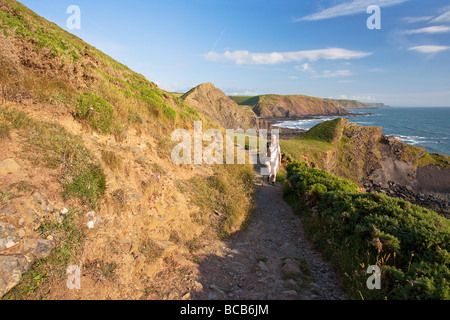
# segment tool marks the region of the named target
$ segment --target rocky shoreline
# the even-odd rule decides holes
[[[388,183],[388,187],[384,188],[379,184],[378,183],[371,181],[368,182],[363,185],[367,192],[377,192],[385,194],[390,197],[395,198],[399,198],[411,202],[411,203],[434,211],[446,217],[446,218],[450,218],[450,204],[447,200],[428,194],[420,194],[414,193],[412,187],[408,186],[399,185],[394,182],[390,181]]]

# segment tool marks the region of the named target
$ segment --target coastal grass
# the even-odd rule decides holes
[[[307,161],[314,164],[321,164],[326,157],[326,153],[338,147],[338,143],[341,139],[342,135],[342,129],[345,122],[343,119],[336,119],[331,121],[327,121],[319,124],[309,130],[304,134],[296,139],[290,140],[284,140],[280,141],[280,145],[285,158],[291,161],[298,160]]]
[[[248,106],[251,108],[259,102],[260,97],[258,96],[230,96],[231,99],[235,101],[238,105],[244,106]]]
[[[434,165],[439,166],[443,168],[450,168],[450,156],[443,155],[439,154],[431,154],[427,153],[419,159],[418,163],[418,167],[424,167],[430,165]]]
[[[281,140],[279,143],[284,157],[289,161],[293,161],[297,159],[300,159],[304,161],[308,161],[310,163],[320,163],[325,157],[326,152],[332,149],[333,145],[330,143],[321,141],[313,140]]]
[[[309,130],[304,134],[296,140],[303,141],[316,141],[325,142],[331,144],[335,143],[335,142],[339,141],[342,135],[342,129],[346,121],[338,118],[330,121],[326,121],[319,124],[315,126]]]
[[[36,14],[18,2],[11,0],[2,0],[3,7],[0,13],[0,37],[4,45],[0,57],[0,65],[5,72],[0,73],[0,99],[4,101],[16,101],[26,98],[32,98],[37,102],[48,103],[55,107],[66,108],[71,111],[77,120],[90,126],[93,130],[106,135],[112,134],[119,141],[125,140],[130,126],[138,127],[143,131],[157,128],[165,130],[167,135],[177,127],[191,128],[194,120],[206,120],[195,109],[185,104],[179,96],[164,91],[152,82],[61,28]],[[34,53],[27,63],[32,66],[27,69],[21,61],[23,49]],[[8,138],[9,128],[0,120],[0,139]],[[39,66],[48,65],[50,70],[63,70],[60,72],[42,73]],[[159,131],[156,137],[162,136]]]
[[[358,193],[357,185],[324,171],[311,168],[305,163],[294,162],[287,166],[287,178],[290,184],[284,188],[285,199],[291,204],[295,212],[300,213],[307,233],[314,245],[323,253],[325,258],[331,260],[340,273],[342,282],[350,299],[431,300],[450,300],[450,288],[448,281],[450,274],[450,257],[447,246],[450,242],[450,222],[435,212],[412,204],[404,200],[394,199],[378,193]],[[371,264],[381,268],[381,290],[369,290],[366,284],[368,278],[367,269]]]

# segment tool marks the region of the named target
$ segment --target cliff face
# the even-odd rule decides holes
[[[278,95],[262,95],[264,96],[253,97],[252,99],[254,103],[253,110],[257,115],[263,118],[280,117],[289,117],[305,115],[315,115],[322,114],[320,115],[333,114],[347,114],[348,112],[341,106],[329,100],[301,95],[288,95],[284,96]]]
[[[246,129],[253,128],[257,129],[261,128],[265,128],[268,126],[264,122],[259,120],[256,116],[252,116],[242,109],[239,105],[211,83],[205,83],[194,88],[182,96],[182,99],[189,105],[202,112],[206,116],[213,121],[228,129]]]
[[[301,157],[308,162],[314,162],[315,166],[332,173],[352,180],[364,186],[367,191],[373,191],[382,192],[394,197],[399,197],[443,213],[450,213],[450,157],[441,155],[429,154],[424,148],[412,146],[401,142],[392,137],[384,136],[381,127],[365,127],[350,123],[345,119],[338,119],[328,122],[337,124],[332,126],[324,123],[310,130],[311,131],[296,141],[305,151]],[[309,142],[310,136],[318,143],[329,143],[326,150],[314,150],[306,148]],[[286,152],[290,155],[291,144],[283,144]]]

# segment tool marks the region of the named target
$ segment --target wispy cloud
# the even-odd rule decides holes
[[[304,63],[304,64],[296,66],[295,69],[299,71],[306,72],[315,72],[312,68],[309,63]]]
[[[410,24],[421,22],[425,22],[430,20],[434,18],[434,16],[423,16],[419,17],[406,17],[402,18],[403,21]]]
[[[427,27],[418,29],[410,30],[405,31],[406,34],[420,34],[424,33],[431,34],[446,33],[450,32],[450,27],[448,26],[430,26],[432,27]]]
[[[449,46],[445,46],[429,45],[423,45],[425,46],[420,46],[412,47],[407,50],[412,51],[417,51],[417,52],[429,54],[436,53],[447,50],[449,50],[450,48]]]
[[[304,64],[296,66],[295,69],[302,72],[310,73],[312,76],[312,78],[331,78],[344,77],[348,77],[354,75],[351,71],[347,69],[337,70],[326,70],[319,72],[315,70],[311,67],[309,63],[304,63]]]
[[[450,10],[447,11],[439,16],[429,21],[429,23],[437,23],[450,22]]]
[[[312,62],[320,60],[337,60],[341,59],[345,60],[363,58],[373,54],[369,52],[365,52],[349,50],[341,48],[328,48],[326,49],[313,50],[290,52],[254,53],[247,51],[226,51],[225,53],[221,54],[212,51],[204,55],[204,58],[211,61],[232,61],[238,65],[250,64],[265,65],[272,65],[291,62],[299,62],[308,61]]]
[[[319,74],[316,74],[312,77],[317,78],[329,78],[344,77],[348,77],[353,75],[353,73],[349,70],[336,70],[332,71],[328,70],[326,70]]]
[[[227,28],[224,28],[216,41],[213,46],[211,51],[214,51],[217,46],[222,39],[227,30]]]
[[[370,0],[354,0],[352,1],[343,3],[303,17],[295,19],[294,22],[304,21],[306,20],[308,21],[321,20],[363,13],[367,12],[367,8],[371,5],[375,4],[381,7],[387,7],[403,3],[410,0],[380,0],[376,1]]]

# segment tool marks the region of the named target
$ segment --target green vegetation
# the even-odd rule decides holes
[[[340,271],[343,283],[350,298],[355,299],[433,299],[446,300],[450,299],[450,287],[448,281],[450,274],[450,255],[447,247],[450,242],[450,221],[432,211],[413,205],[406,201],[390,198],[384,195],[375,193],[365,194],[357,192],[357,185],[323,171],[309,168],[305,163],[295,162],[287,166],[287,178],[293,188],[285,188],[285,198],[301,215],[307,232],[316,247],[322,251],[325,257],[331,260]],[[369,265],[378,265],[381,269],[381,290],[369,290],[365,284],[369,276],[366,272]]]
[[[422,155],[427,153],[426,149],[422,147],[418,147],[401,142],[400,143],[402,147],[403,151],[401,154],[401,159],[406,162],[416,162]]]
[[[252,107],[258,103],[260,98],[259,96],[230,96],[231,99],[235,101],[238,105],[244,106],[248,106]]]
[[[337,143],[342,135],[342,129],[345,123],[345,119],[335,119],[335,120],[323,122],[312,128],[307,132],[298,138],[293,140],[280,141],[280,145],[282,149],[285,158],[290,161],[299,160],[306,161],[318,165],[322,164],[327,157],[327,152],[335,148]]]
[[[86,92],[78,97],[77,101],[79,101],[74,114],[75,118],[82,120],[86,120],[90,125],[93,130],[98,130],[104,133],[111,133],[112,129],[114,113],[114,108],[107,102],[103,99],[92,93]]]
[[[55,107],[69,109],[78,120],[87,124],[95,130],[104,134],[113,134],[118,142],[125,140],[129,126],[137,126],[141,132],[150,132],[158,139],[172,131],[175,126],[191,128],[193,120],[205,120],[196,110],[186,105],[179,96],[165,92],[141,75],[134,72],[72,34],[36,14],[18,2],[11,0],[2,0],[2,9],[0,13],[0,35],[3,48],[0,57],[0,66],[5,72],[0,73],[0,101],[20,101],[23,97],[32,98],[37,102],[49,103]],[[0,119],[0,139],[9,138],[10,128]],[[25,51],[29,52],[26,65],[22,60]],[[42,73],[44,64],[48,72]]]
[[[9,34],[10,30],[14,30],[15,35],[25,38],[31,38],[35,39],[34,46],[39,49],[46,48],[50,50],[51,54],[56,55],[65,55],[71,57],[72,61],[76,61],[82,57],[79,53],[83,48],[83,44],[80,39],[73,35],[68,36],[68,33],[64,32],[54,24],[41,18],[36,14],[32,12],[22,5],[14,1],[8,0],[2,0],[2,4],[7,6],[10,10],[1,10],[0,13],[0,30],[3,30],[4,35]]]
[[[419,159],[418,164],[419,167],[424,167],[428,165],[436,165],[445,168],[450,168],[450,156],[443,155],[439,154],[431,154],[427,153]]]
[[[283,153],[283,157],[290,161],[301,159],[310,163],[320,163],[326,156],[326,152],[334,147],[332,144],[320,141],[310,140],[282,140],[279,142]]]
[[[336,120],[326,121],[321,123],[312,128],[298,139],[300,141],[314,140],[329,143],[333,143],[340,140],[342,132],[342,127],[347,122],[343,119],[334,119]]]

